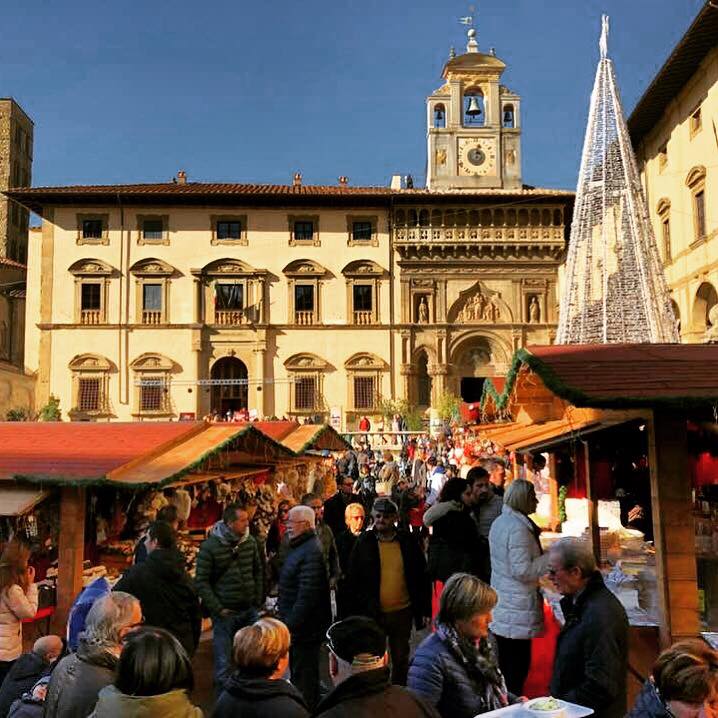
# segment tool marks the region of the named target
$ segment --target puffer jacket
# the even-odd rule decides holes
[[[227,681],[212,714],[213,718],[234,718],[238,716],[242,718],[309,718],[309,712],[303,697],[299,690],[286,680],[280,679],[255,678],[245,677],[236,671]]]
[[[644,684],[637,698],[633,707],[626,718],[671,718],[671,715],[662,701],[652,680],[648,679]]]
[[[487,710],[482,699],[483,687],[476,684],[437,633],[431,633],[418,647],[409,668],[407,687],[437,709],[442,718],[471,718]]]
[[[303,642],[308,643],[320,641],[324,638],[327,629],[331,622],[331,609],[328,577],[321,546],[315,532],[311,529],[290,541],[290,548],[279,577],[278,608],[281,619],[289,628],[293,643]]]
[[[90,714],[90,718],[202,718],[203,714],[201,709],[191,704],[186,690],[178,689],[162,694],[151,696],[135,696],[123,694],[113,684],[101,689],[95,710]]]
[[[543,601],[538,589],[538,579],[548,571],[548,555],[543,555],[531,521],[523,514],[504,504],[502,514],[492,524],[489,535],[491,566],[491,584],[498,594],[498,602],[493,611],[493,620],[490,627],[494,634],[511,639],[530,639],[539,635],[543,628]]]
[[[195,584],[204,606],[211,616],[217,616],[224,608],[239,612],[262,605],[264,587],[264,572],[256,541],[251,535],[237,536],[223,521],[219,521],[213,528],[209,537],[201,544],[196,563]]]
[[[86,718],[94,710],[100,690],[113,682],[118,660],[116,656],[103,648],[89,643],[81,636],[79,640],[77,652],[62,659],[53,670],[45,701],[44,718]]]
[[[16,660],[22,653],[22,619],[31,618],[37,613],[38,603],[38,592],[37,585],[33,583],[28,588],[27,593],[18,585],[12,585],[0,594],[0,661],[7,662]]]

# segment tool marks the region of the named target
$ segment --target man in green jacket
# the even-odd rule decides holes
[[[223,519],[214,525],[208,538],[202,543],[197,557],[195,582],[203,604],[212,619],[213,627],[214,668],[216,689],[220,691],[231,670],[231,654],[234,635],[239,629],[252,624],[257,618],[257,611],[263,599],[263,566],[256,541],[249,533],[249,518],[246,510],[240,504],[230,504],[224,510]]]

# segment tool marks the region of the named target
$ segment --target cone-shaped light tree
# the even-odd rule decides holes
[[[604,16],[600,44],[600,57],[592,94],[577,189],[556,344],[679,342],[679,338],[666,281],[646,207],[637,167],[626,126],[612,63],[607,53],[608,17]]]

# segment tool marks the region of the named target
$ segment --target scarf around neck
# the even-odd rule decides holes
[[[482,713],[498,709],[508,705],[508,693],[504,678],[499,669],[491,646],[486,639],[481,639],[478,646],[460,635],[454,626],[437,622],[436,627],[437,636],[446,644],[450,652],[464,668],[477,689],[477,694],[482,702]]]

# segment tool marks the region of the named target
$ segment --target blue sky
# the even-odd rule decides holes
[[[3,41],[0,47],[0,96],[14,96],[35,120],[34,185],[166,181],[183,167],[190,180],[289,183],[295,170],[301,170],[306,184],[335,184],[339,175],[347,175],[352,185],[385,185],[393,173],[412,173],[420,184],[425,172],[425,97],[441,84],[440,73],[451,45],[464,52],[465,30],[456,19],[468,13],[469,2],[416,0],[315,0],[251,3],[246,0],[6,0],[3,9]],[[626,111],[630,111],[702,5],[704,0],[474,0],[480,50],[493,46],[508,66],[503,82],[522,96],[524,182],[547,187],[574,188],[596,61],[601,12],[611,15],[610,53],[614,61]]]

